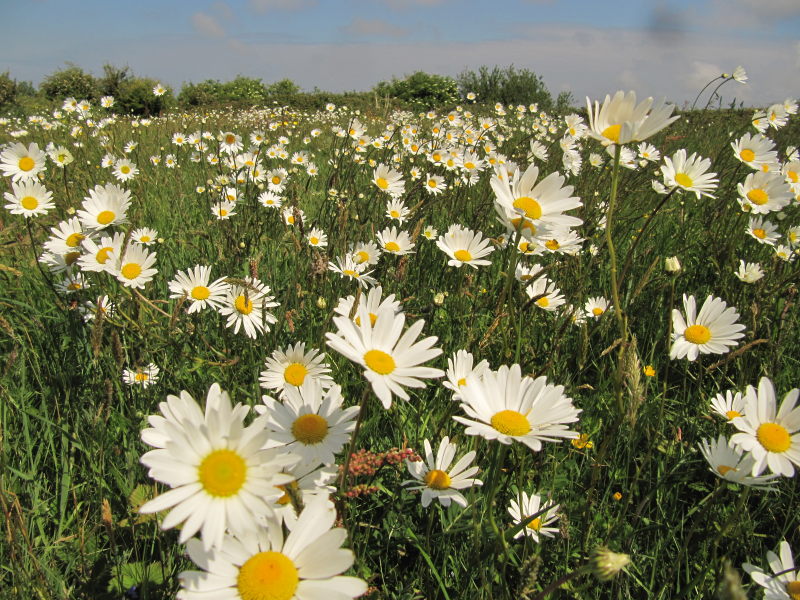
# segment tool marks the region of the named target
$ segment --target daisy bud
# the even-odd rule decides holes
[[[682,267],[677,256],[665,258],[665,270],[670,273],[677,274],[682,270]]]
[[[616,553],[603,546],[599,546],[593,552],[590,561],[592,571],[600,581],[608,581],[612,579],[630,563],[630,556],[626,554]]]

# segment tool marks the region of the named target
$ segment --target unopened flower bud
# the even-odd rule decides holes
[[[320,295],[317,299],[316,303],[317,307],[321,309],[325,309],[327,307],[327,303],[325,298],[321,296]]]
[[[444,293],[440,292],[434,295],[434,300],[433,298],[434,303],[438,306],[440,306],[444,303],[445,297]]]
[[[680,272],[682,268],[678,258],[675,256],[671,257],[667,257],[665,260],[665,270],[670,273],[676,274]]]

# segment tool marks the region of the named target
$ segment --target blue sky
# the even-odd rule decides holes
[[[14,78],[36,82],[71,61],[98,75],[104,63],[131,67],[135,74],[153,77],[177,89],[184,82],[213,78],[225,80],[240,74],[261,78],[268,83],[288,76],[306,89],[317,87],[334,91],[370,89],[378,81],[420,70],[451,75],[485,64],[528,68],[541,75],[553,93],[569,89],[577,98],[602,96],[618,89],[633,89],[642,95],[666,96],[679,104],[690,100],[709,79],[743,64],[751,78],[747,86],[730,83],[721,90],[726,101],[735,97],[749,105],[762,105],[800,95],[800,0],[620,0],[516,0],[489,2],[470,0],[308,0],[172,1],[31,0],[4,5],[0,33],[4,42],[0,71],[9,70]]]

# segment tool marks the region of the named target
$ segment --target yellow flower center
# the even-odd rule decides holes
[[[502,434],[512,436],[522,436],[530,432],[531,428],[530,424],[526,416],[516,411],[507,409],[494,414],[490,421],[492,427]]]
[[[223,498],[235,495],[240,489],[246,480],[247,466],[243,458],[237,452],[227,449],[219,449],[211,452],[203,459],[198,468],[198,477],[205,491],[210,495]]]
[[[528,523],[527,527],[532,530],[537,532],[541,529],[543,524],[542,524],[540,516],[533,519],[533,520]]]
[[[300,387],[303,383],[308,371],[304,365],[300,363],[294,362],[287,366],[284,371],[284,378],[287,384]]]
[[[550,302],[547,296],[543,296],[534,302],[540,307],[545,308],[549,306]]]
[[[466,385],[466,378],[461,377],[457,382],[458,387],[462,387]]]
[[[792,183],[797,183],[800,179],[800,177],[796,171],[789,170],[787,173],[787,176]]]
[[[560,245],[558,241],[554,239],[550,239],[552,240],[549,240],[544,244],[549,250],[554,251],[559,249]]]
[[[790,582],[786,583],[786,591],[792,600],[800,600],[800,580],[795,580]]]
[[[29,156],[25,156],[19,159],[18,166],[21,170],[27,172],[33,169],[35,165],[35,161]]]
[[[439,490],[443,490],[449,488],[451,484],[451,479],[447,472],[436,469],[430,471],[425,475],[424,480],[427,486],[432,489]]]
[[[752,232],[754,236],[760,239],[765,239],[766,237],[766,230],[762,228],[753,228]]]
[[[458,260],[462,262],[467,262],[472,260],[472,255],[466,250],[461,249],[454,252],[454,257]]]
[[[358,279],[359,275],[356,271],[348,269],[345,269],[341,272],[345,275]]]
[[[684,188],[691,188],[694,184],[693,179],[684,173],[677,173],[675,176],[675,180],[677,184]]]
[[[191,291],[191,297],[196,300],[205,300],[209,298],[210,294],[210,290],[207,286],[199,285],[194,287]]]
[[[77,282],[73,282],[69,284],[68,283],[67,289],[72,291],[76,291],[80,289],[82,287],[81,283]]]
[[[438,182],[434,179],[429,179],[428,182],[428,186],[432,188],[436,188],[438,184]]]
[[[468,170],[472,170],[476,168],[476,165],[472,162],[466,162],[465,164],[464,162],[464,167]]]
[[[289,224],[293,224],[295,223],[295,219],[293,215],[291,215],[287,217],[287,223]]]
[[[219,215],[222,217],[227,216],[228,212],[227,210],[220,208],[219,211]]]
[[[767,163],[762,163],[760,169],[763,172],[769,172],[770,170],[770,165]]]
[[[777,453],[782,453],[789,449],[791,445],[791,439],[788,430],[784,427],[776,423],[768,423],[760,424],[756,432],[756,436],[758,441],[767,451]]]
[[[598,316],[602,315],[604,312],[604,310],[602,308],[598,307],[594,307],[592,310],[593,315]]]
[[[319,238],[315,236],[311,236],[309,239],[309,242],[313,245],[317,245],[319,242]]]
[[[66,238],[65,242],[67,246],[72,247],[77,247],[85,237],[83,234],[75,232],[71,234]]]
[[[729,420],[733,420],[733,419],[741,416],[741,412],[734,410],[730,410],[725,413],[726,418]]]
[[[131,168],[127,165],[122,165],[120,169],[121,173],[124,174],[128,174],[131,172]]]
[[[391,210],[390,212],[390,216],[393,218],[398,218],[400,217],[400,213],[396,210]]]
[[[26,196],[21,199],[20,203],[23,208],[27,210],[34,210],[38,207],[39,203],[36,197],[30,196]]]
[[[233,144],[236,140],[235,136],[231,134],[228,134],[225,139],[226,144]]]
[[[141,237],[140,235],[139,241],[142,243],[147,243],[151,241],[151,237],[147,235],[142,235]]]
[[[400,247],[396,242],[392,241],[388,241],[384,246],[385,250],[392,252],[398,252],[400,249]]]
[[[74,264],[76,260],[80,257],[80,252],[74,252],[69,252],[64,255],[65,264],[70,265]]]
[[[319,443],[327,437],[329,424],[325,418],[317,414],[307,414],[299,417],[295,420],[292,426],[292,434],[297,440],[305,445],[313,445]]]
[[[525,196],[516,199],[513,203],[513,207],[524,212],[526,217],[533,220],[540,219],[542,215],[542,210],[540,205],[535,199]]]
[[[532,235],[536,235],[536,228],[533,223],[529,220],[522,217],[509,220],[515,229],[520,230],[525,229],[529,230]]]
[[[235,309],[241,314],[248,315],[252,312],[253,308],[253,304],[252,300],[243,295],[239,295],[235,300],[234,305]]]
[[[369,254],[365,251],[361,250],[363,251],[358,251],[355,255],[356,261],[360,264],[366,262],[369,258]]]
[[[291,559],[279,552],[269,551],[258,553],[249,558],[240,569],[237,579],[237,591],[242,600],[289,600],[293,598],[299,582],[298,571]]]
[[[369,312],[369,316],[370,322],[372,326],[374,326],[376,322],[377,318],[377,314]],[[361,326],[361,321],[360,316],[356,316],[354,320],[355,323],[359,326]]]
[[[382,177],[380,177],[376,179],[376,184],[380,189],[384,190],[388,189],[389,184],[387,180]]]
[[[393,372],[396,367],[395,361],[391,355],[379,350],[369,350],[364,355],[364,360],[368,368],[377,373],[383,375],[387,375]]]
[[[113,247],[103,247],[97,252],[95,257],[97,262],[100,264],[105,264],[110,257],[109,253],[113,251]]]
[[[733,471],[737,471],[737,469],[733,467],[725,465],[721,465],[717,467],[717,470],[720,475],[724,477],[728,472]]]
[[[767,203],[769,199],[768,195],[763,189],[755,188],[747,192],[747,198],[754,204],[759,205],[763,205]]]
[[[141,266],[137,263],[126,263],[121,269],[121,273],[123,277],[127,279],[132,280],[136,278],[141,274],[142,270]]]
[[[752,162],[755,158],[755,152],[751,149],[745,148],[740,151],[739,157],[745,162]]]
[[[684,332],[684,337],[688,342],[696,344],[706,344],[711,338],[711,331],[707,327],[697,324],[686,328]]]
[[[619,136],[621,132],[622,124],[614,124],[616,125],[611,125],[604,129],[601,133],[602,136],[616,143],[619,141]]]
[[[276,175],[271,178],[271,182],[275,185],[279,185],[281,182],[282,181],[280,177]]]
[[[112,222],[115,218],[115,213],[109,210],[105,210],[100,212],[97,216],[97,222],[101,225],[106,225]]]

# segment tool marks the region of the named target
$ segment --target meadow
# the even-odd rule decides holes
[[[602,109],[550,115],[533,106],[495,106],[472,102],[425,111],[273,108],[176,112],[150,118],[115,115],[114,107],[69,100],[55,111],[0,120],[5,208],[0,214],[0,588],[2,598],[242,598],[246,600],[362,597],[404,600],[428,598],[799,598],[800,585],[789,548],[800,553],[796,468],[800,466],[800,411],[790,412],[800,384],[797,251],[800,235],[796,105],[789,101],[758,114],[742,110],[679,110],[645,104],[641,96],[607,98]]]

